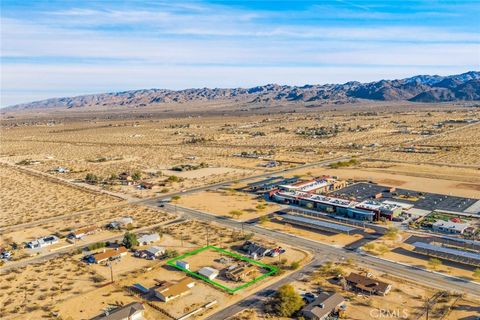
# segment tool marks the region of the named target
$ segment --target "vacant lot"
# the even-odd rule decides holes
[[[272,203],[267,203],[262,199],[250,194],[242,193],[231,190],[221,190],[219,191],[209,191],[191,194],[181,197],[177,204],[187,207],[214,214],[228,217],[232,217],[241,221],[245,221],[259,217],[273,211],[280,209],[279,205]]]
[[[101,281],[101,278],[97,278],[95,272],[89,271],[85,264],[79,262],[65,256],[42,263],[27,266],[23,268],[12,270],[5,274],[0,274],[0,312],[5,319],[13,318],[18,319],[38,319],[44,316],[49,315],[59,301],[63,300],[90,290],[94,289],[97,281]]]
[[[312,240],[335,246],[342,247],[361,239],[362,235],[357,234],[349,235],[340,233],[338,234],[323,232],[321,231],[307,230],[304,228],[299,228],[294,225],[278,223],[273,221],[272,222],[268,221],[261,224],[260,226],[272,230],[276,230],[282,232],[287,233]]]
[[[0,202],[0,226],[4,226],[35,221],[45,218],[98,208],[113,204],[120,201],[115,198],[82,190],[25,173],[15,169],[1,165],[0,168],[0,180],[2,199]]]

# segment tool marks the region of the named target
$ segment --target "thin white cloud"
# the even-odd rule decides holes
[[[380,27],[370,25],[360,26],[297,23],[303,16],[322,18],[321,6],[313,6],[310,12],[295,12],[290,20],[282,13],[267,11],[251,11],[216,5],[206,5],[199,2],[189,3],[165,2],[160,5],[154,2],[154,7],[148,9],[128,8],[105,8],[100,5],[83,8],[42,12],[34,17],[2,17],[2,106],[42,97],[152,87],[179,88],[213,86],[248,86],[273,82],[291,84],[346,82],[350,80],[371,81],[381,78],[401,77],[421,73],[454,73],[478,68],[480,51],[478,30],[459,31],[453,26],[440,27],[385,25]],[[346,17],[354,13],[381,20],[398,15],[371,10],[344,9],[339,15]]]

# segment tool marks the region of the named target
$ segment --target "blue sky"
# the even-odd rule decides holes
[[[1,106],[54,97],[145,88],[244,87],[273,83],[297,85],[345,82],[350,80],[371,81],[387,78],[400,78],[418,74],[451,74],[480,69],[480,6],[477,1],[350,0],[302,1],[119,1],[54,1],[2,0],[1,23]]]

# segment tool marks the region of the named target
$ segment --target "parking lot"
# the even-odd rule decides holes
[[[336,191],[331,194],[332,196],[336,196],[344,198],[354,198],[358,201],[361,201],[375,198],[375,195],[382,193],[382,197],[377,200],[382,201],[388,200],[411,204],[416,208],[426,210],[443,210],[457,212],[463,212],[476,203],[479,199],[468,198],[446,195],[422,192],[404,189],[397,189],[390,193],[390,187],[380,185],[371,183],[361,182],[346,187]]]

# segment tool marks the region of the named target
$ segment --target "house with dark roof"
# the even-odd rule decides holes
[[[246,253],[254,258],[267,256],[271,251],[272,250],[265,247],[264,247],[257,243],[251,241],[247,241],[242,245],[242,250],[246,252]]]
[[[100,315],[96,317],[92,318],[92,320],[143,320],[144,313],[145,309],[142,303],[137,302],[134,302],[118,308],[112,311],[105,311],[104,314]]]
[[[360,274],[354,273],[349,274],[345,279],[348,285],[352,287],[352,289],[370,294],[370,295],[374,294],[379,295],[386,295],[392,289],[392,285],[373,278],[368,274],[365,276]]]
[[[332,293],[322,292],[314,301],[310,303],[303,307],[301,311],[302,315],[305,319],[314,320],[326,320],[333,316],[337,317],[337,318],[343,314],[346,307],[345,303],[345,299],[340,294],[336,293]]]

